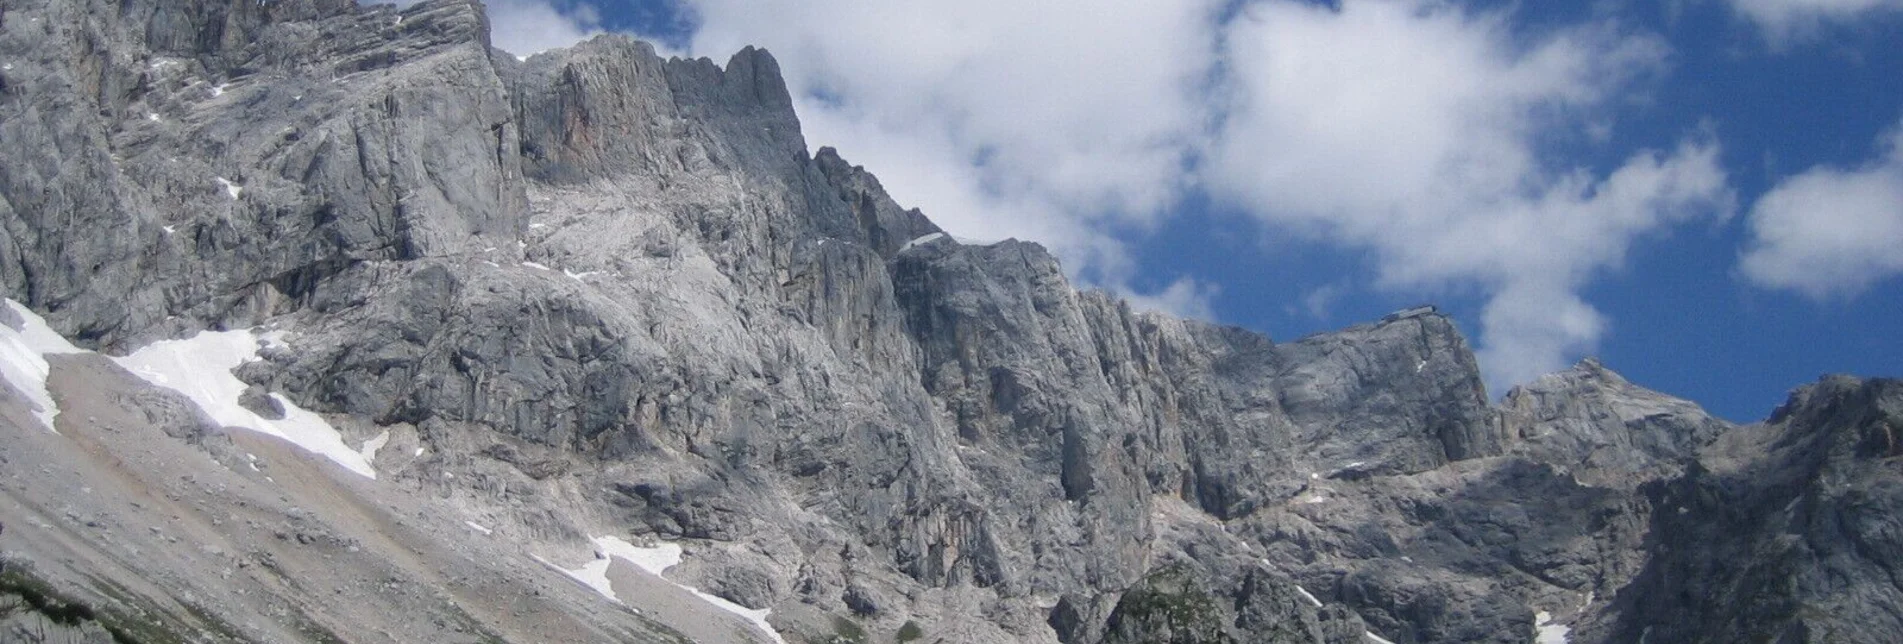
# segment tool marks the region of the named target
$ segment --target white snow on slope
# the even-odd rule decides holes
[[[224,189],[230,199],[237,200],[242,193],[243,189],[242,187],[223,177],[215,177],[215,179]]]
[[[1323,604],[1317,597],[1300,585],[1296,585],[1296,589],[1300,595],[1314,607],[1319,608],[1323,607]]]
[[[59,411],[45,385],[51,368],[43,355],[50,353],[83,353],[45,323],[44,319],[28,308],[8,298],[5,302],[23,322],[19,330],[0,324],[0,375],[37,408],[35,413],[50,431],[56,431],[54,421]]]
[[[922,244],[926,244],[946,236],[943,232],[927,234],[914,239],[901,246],[898,252],[902,253]]]
[[[1536,615],[1536,644],[1570,644],[1570,628],[1565,625],[1552,623],[1552,615],[1545,611],[1538,611]]]
[[[1373,633],[1370,631],[1364,631],[1365,637],[1376,644],[1395,644],[1393,642]]]
[[[605,536],[590,538],[596,547],[596,558],[576,570],[563,569],[538,556],[532,556],[538,561],[564,573],[612,600],[624,604],[615,594],[606,574],[613,560],[618,558],[674,585],[720,609],[737,615],[751,622],[767,637],[778,644],[787,644],[767,621],[771,609],[749,609],[730,601],[666,579],[664,571],[682,562],[683,550],[678,544],[663,542],[654,547],[639,547],[617,537]]]
[[[611,562],[610,558],[598,552],[595,559],[576,569],[563,568],[537,555],[531,554],[532,558],[546,566],[563,573],[607,598],[618,603],[624,603],[615,594],[606,574]]]
[[[360,475],[374,479],[376,474],[365,455],[347,445],[339,432],[319,416],[301,408],[279,394],[270,394],[285,410],[285,418],[278,420],[266,419],[240,405],[237,400],[248,386],[232,374],[232,370],[245,363],[256,360],[260,342],[271,342],[250,330],[217,332],[203,331],[188,339],[155,342],[115,361],[128,370],[153,384],[176,390],[190,398],[215,422],[223,426],[238,427],[282,438],[307,451],[323,456]]]
[[[494,531],[487,527],[472,521],[464,521],[466,526],[486,536],[491,535]],[[605,574],[605,565],[604,567],[604,576]]]
[[[529,268],[546,271],[551,270],[548,266],[536,262],[528,261],[520,262],[520,265]]]
[[[377,436],[365,441],[357,452],[363,457],[365,462],[373,465],[377,454],[381,448],[385,446],[390,438],[390,434],[388,430],[384,430]]]

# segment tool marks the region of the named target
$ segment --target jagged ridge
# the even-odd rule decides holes
[[[1035,243],[911,242],[941,231],[828,148],[809,155],[776,61],[751,47],[727,61],[660,59],[648,45],[612,36],[520,61],[490,49],[480,7],[443,0],[399,10],[334,2],[210,5],[174,0],[110,4],[47,0],[7,11],[2,24],[60,24],[72,38],[16,27],[0,32],[0,55],[18,63],[0,77],[0,148],[32,163],[0,163],[0,284],[80,344],[115,352],[201,328],[291,327],[290,346],[240,370],[244,380],[336,417],[353,443],[378,435],[425,450],[378,463],[392,487],[431,491],[442,504],[479,511],[531,551],[571,547],[582,535],[649,535],[695,543],[687,579],[741,605],[771,608],[787,633],[826,633],[843,614],[888,632],[911,620],[954,641],[1143,639],[1147,621],[1119,610],[1128,588],[1158,588],[1154,571],[1179,570],[1233,607],[1184,632],[1349,642],[1367,625],[1395,641],[1525,641],[1537,607],[1573,620],[1631,613],[1625,582],[1652,569],[1648,483],[1698,476],[1697,451],[1731,429],[1691,405],[1637,389],[1594,363],[1512,394],[1503,410],[1490,409],[1466,342],[1447,318],[1426,310],[1282,345],[1249,331],[1137,312],[1105,293],[1075,291],[1051,254]],[[1289,599],[1297,581],[1325,605]]]

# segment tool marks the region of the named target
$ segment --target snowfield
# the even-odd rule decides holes
[[[59,411],[47,390],[46,381],[51,369],[43,355],[51,353],[84,353],[47,325],[44,320],[30,309],[8,298],[5,303],[22,321],[20,330],[0,324],[0,376],[20,392],[37,408],[36,414],[49,431],[57,432],[54,423]]]
[[[665,581],[722,610],[742,617],[757,627],[762,633],[778,644],[787,644],[767,621],[771,609],[749,609],[726,599],[703,592],[695,588],[666,579],[663,572],[683,561],[683,549],[678,544],[665,542],[653,547],[639,547],[615,536],[591,537],[596,547],[596,558],[577,569],[564,569],[538,556],[532,556],[538,561],[567,575],[611,600],[625,604],[615,593],[608,577],[608,571],[614,560],[619,559],[635,566]]]
[[[149,383],[178,391],[192,400],[215,422],[222,426],[237,427],[285,439],[304,450],[327,458],[353,472],[371,479],[377,478],[368,456],[375,450],[358,451],[346,444],[340,433],[321,417],[297,406],[278,393],[269,394],[286,410],[284,418],[277,420],[266,419],[239,404],[239,398],[248,386],[231,372],[244,363],[257,360],[260,345],[279,341],[275,335],[261,335],[248,330],[218,332],[204,331],[186,339],[155,342],[114,361]]]

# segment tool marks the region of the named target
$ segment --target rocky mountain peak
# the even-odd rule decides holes
[[[1654,555],[1614,603],[1619,610],[1602,616],[1591,625],[1588,636],[1606,638],[1718,639],[1775,637],[1791,641],[1885,641],[1903,626],[1887,608],[1903,599],[1890,571],[1903,543],[1898,523],[1903,507],[1894,493],[1896,455],[1892,429],[1903,423],[1903,384],[1895,380],[1831,376],[1797,390],[1769,421],[1731,431],[1706,448],[1704,457],[1681,478],[1649,484],[1643,492],[1656,508],[1649,527]]]
[[[1804,528],[1803,549],[1762,559],[1769,579],[1812,553],[1848,553],[1844,566],[1883,561],[1888,526],[1855,513],[1891,502],[1894,408],[1890,384],[1832,380],[1802,392],[1768,424],[1737,428],[1588,361],[1489,401],[1472,351],[1452,320],[1426,305],[1342,330],[1281,342],[1249,330],[1137,311],[1109,293],[1076,288],[1048,249],[1030,240],[979,243],[951,237],[830,147],[809,154],[777,61],[752,47],[726,61],[664,59],[648,44],[613,35],[519,60],[491,50],[480,4],[440,0],[399,8],[323,0],[228,4],[33,0],[6,5],[0,47],[0,287],[9,299],[0,463],[33,463],[0,489],[8,596],[29,591],[91,609],[76,632],[138,614],[187,641],[776,641],[919,637],[950,642],[1292,641],[1526,642],[1548,617],[1604,641],[1632,641],[1675,617],[1759,640],[1808,614],[1734,627],[1728,603],[1655,598],[1701,596],[1714,559],[1786,543],[1752,527]],[[1750,601],[1864,609],[1891,606],[1895,583],[1861,574],[1853,603],[1822,602],[1823,578]],[[1714,536],[1688,521],[1714,516],[1734,534]]]
[[[1678,471],[1697,454],[1697,450],[1732,428],[1729,423],[1713,418],[1697,405],[1636,386],[1595,359],[1588,357],[1566,371],[1542,376],[1533,383],[1511,390],[1501,404],[1502,420],[1512,443],[1511,451],[1564,468],[1582,481],[1600,485],[1630,486]]]

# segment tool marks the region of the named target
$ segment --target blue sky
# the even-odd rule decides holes
[[[743,44],[773,50],[793,87],[810,146],[831,145],[880,176],[894,195],[963,237],[1033,239],[1053,248],[1080,282],[1120,292],[1143,305],[1251,328],[1285,341],[1431,301],[1455,317],[1475,344],[1494,393],[1592,354],[1637,383],[1696,401],[1730,420],[1760,420],[1793,388],[1828,372],[1903,376],[1903,84],[1903,0],[1673,0],[1665,2],[1442,2],[1406,0],[1030,3],[984,0],[869,4],[835,0],[497,0],[491,7],[497,45],[521,54],[607,30],[642,35],[672,53],[724,59]]]

